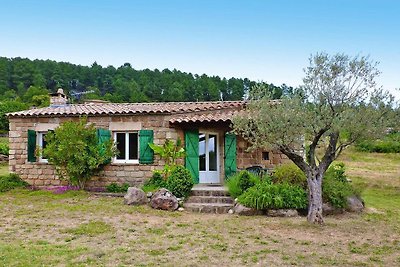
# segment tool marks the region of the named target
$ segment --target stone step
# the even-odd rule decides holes
[[[194,196],[216,196],[214,197],[221,196],[229,196],[229,192],[223,188],[222,189],[218,188],[219,189],[213,189],[193,188],[191,192],[191,195]]]
[[[191,196],[185,201],[188,203],[216,203],[229,204],[233,204],[234,202],[234,201],[231,197],[227,196]]]
[[[208,213],[223,214],[228,213],[228,212],[233,206],[232,204],[218,203],[184,203],[183,207],[188,211],[193,212],[204,213]]]

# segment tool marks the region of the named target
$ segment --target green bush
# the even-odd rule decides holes
[[[345,208],[347,205],[347,197],[354,195],[358,195],[360,194],[356,188],[349,182],[347,180],[345,173],[345,168],[343,163],[338,163],[330,166],[328,170],[326,171],[323,182],[322,187],[323,201],[329,203],[333,206],[337,208]]]
[[[9,145],[6,143],[0,143],[0,154],[5,155],[9,155]]]
[[[236,173],[228,178],[226,184],[228,188],[228,190],[230,194],[233,198],[236,198],[242,194],[249,188],[257,184],[260,180],[260,178],[256,175],[245,170],[242,171],[238,173]]]
[[[172,192],[176,197],[186,197],[189,195],[194,184],[192,177],[189,170],[182,166],[178,165],[171,171],[170,176],[169,176],[167,181],[166,188]]]
[[[293,185],[297,185],[303,188],[303,189],[307,189],[308,185],[307,184],[307,178],[306,176],[295,164],[291,163],[292,164],[287,164],[281,165],[275,168],[273,173],[271,177],[272,182],[278,184],[282,184],[287,183]]]
[[[254,208],[259,210],[274,209],[303,209],[307,207],[308,200],[306,191],[301,187],[297,185],[291,185],[286,183],[278,184],[273,184],[262,182],[248,189],[248,190],[238,197],[238,202],[247,207]]]
[[[128,183],[125,183],[121,185],[116,183],[112,183],[106,186],[106,190],[107,192],[116,193],[123,193],[127,192],[127,191],[130,186]]]
[[[82,119],[78,122],[68,121],[56,128],[54,132],[49,132],[46,136],[47,145],[42,153],[47,157],[50,164],[54,165],[56,171],[60,178],[68,179],[71,184],[77,186],[81,189],[84,189],[85,183],[91,179],[91,177],[100,172],[109,162],[110,158],[114,157],[116,151],[111,139],[104,142],[100,142],[96,134],[96,130],[93,124],[87,125],[87,119]]]
[[[357,143],[356,146],[357,150],[367,152],[388,153],[400,153],[400,133],[396,132],[386,135],[383,139],[377,140],[363,140]]]
[[[163,177],[162,173],[159,171],[154,171],[153,176],[143,185],[142,190],[146,192],[152,192],[157,190],[161,188],[166,188],[167,186],[167,184]]]
[[[21,187],[25,187],[29,185],[29,184],[22,180],[17,174],[11,173],[11,174],[0,176],[0,192],[5,192],[11,190],[15,188]]]

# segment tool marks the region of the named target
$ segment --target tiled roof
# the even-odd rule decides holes
[[[188,113],[190,114],[180,114],[173,117],[169,122],[174,124],[181,123],[205,122],[227,122],[231,121],[234,115],[238,114],[238,110],[227,109],[229,110],[223,110],[212,112],[211,112],[204,114]]]
[[[7,114],[8,117],[43,117],[66,116],[80,116],[117,115],[144,114],[160,114],[189,113],[205,111],[214,111],[228,109],[240,109],[244,107],[245,103],[244,101],[218,101],[216,102],[171,102],[149,103],[102,103],[80,104],[70,104],[62,106],[53,106],[10,113]]]

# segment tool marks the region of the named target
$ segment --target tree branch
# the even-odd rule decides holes
[[[283,144],[284,145],[279,145],[279,150],[284,154],[298,166],[302,171],[306,173],[308,171],[309,167],[309,166],[305,161],[302,156],[298,155],[297,153],[293,151],[293,149],[288,146]]]

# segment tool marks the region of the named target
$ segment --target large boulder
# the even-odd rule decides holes
[[[262,215],[263,213],[263,211],[251,208],[246,207],[243,205],[238,203],[232,208],[234,214],[249,216],[258,215]]]
[[[151,198],[150,203],[151,207],[155,209],[158,209],[172,211],[178,209],[179,204],[177,198],[168,190],[164,188],[162,188],[155,192]]]
[[[364,208],[364,204],[362,200],[359,197],[355,196],[351,196],[347,198],[347,206],[346,210],[350,212],[362,212]]]
[[[124,204],[129,205],[139,205],[147,203],[147,197],[146,193],[142,190],[138,188],[134,187],[129,187],[125,196],[124,197]]]
[[[294,209],[279,209],[273,210],[271,209],[267,211],[267,216],[274,217],[295,217],[299,216],[298,211]]]

